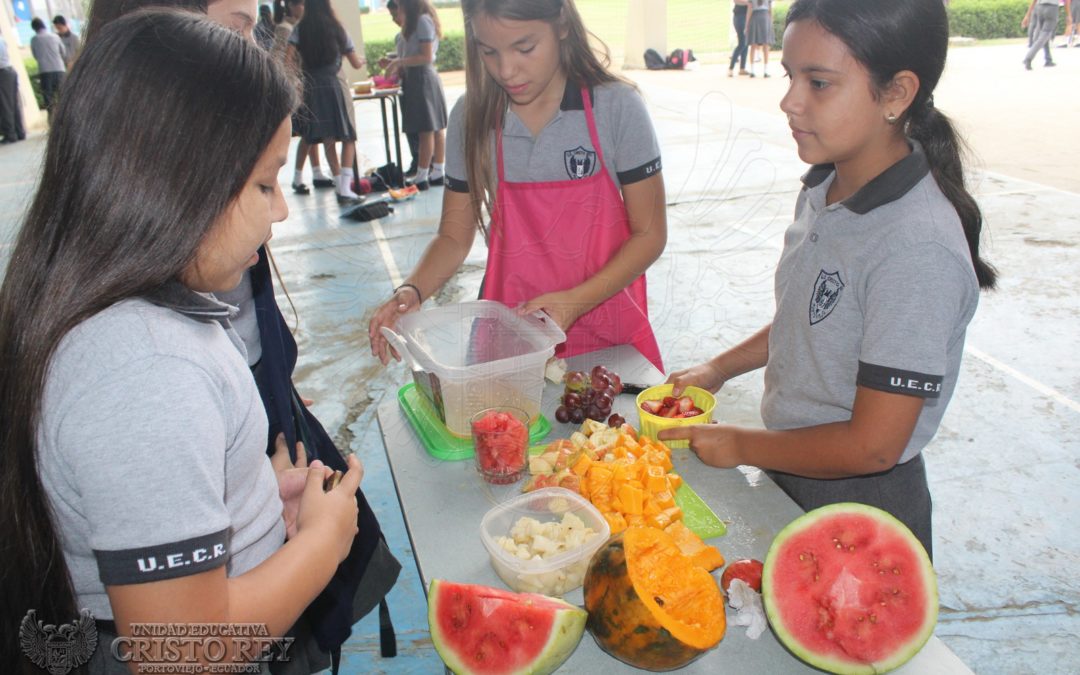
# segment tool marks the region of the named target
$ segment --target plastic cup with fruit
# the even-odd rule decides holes
[[[416,185],[408,185],[402,188],[392,188],[388,189],[389,196],[396,202],[406,201],[414,198],[418,194],[419,190]]]
[[[485,481],[494,484],[509,484],[517,481],[526,474],[526,469],[529,434],[528,428],[529,416],[521,409],[510,407],[495,407],[478,412],[472,417],[471,428],[477,469]]]
[[[642,434],[655,440],[659,431],[670,428],[711,423],[716,398],[706,390],[692,386],[688,387],[677,397],[673,396],[673,384],[663,384],[646,389],[637,396],[637,403]],[[688,440],[664,441],[670,448],[688,448]]]

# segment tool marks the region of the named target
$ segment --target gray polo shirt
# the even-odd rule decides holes
[[[58,72],[66,72],[63,44],[58,36],[43,30],[36,33],[31,39],[31,52],[39,67],[39,72],[43,73]]]
[[[786,231],[784,248],[775,276],[776,311],[769,338],[769,353],[761,411],[766,428],[789,429],[850,420],[857,385],[926,399],[914,432],[900,462],[914,458],[935,434],[956,384],[967,326],[978,304],[979,289],[959,217],[934,180],[920,145],[912,141],[913,151],[845,201],[825,206],[826,193],[835,175],[832,165],[814,167],[802,178],[805,185],[797,200],[795,223]]]
[[[403,57],[419,55],[422,43],[432,43],[432,60],[436,59],[439,46],[439,41],[433,19],[427,14],[421,14],[418,19],[415,31],[407,39],[402,35],[402,41],[398,46],[399,54]]]
[[[53,511],[80,608],[87,606],[98,619],[114,617],[104,586],[156,581],[194,574],[227,564],[228,576],[238,576],[260,564],[283,544],[285,533],[277,481],[265,452],[267,421],[263,406],[242,352],[243,346],[229,326],[227,306],[178,286],[150,302],[141,298],[120,302],[79,324],[63,338],[49,368],[38,435],[40,476]]]
[[[69,68],[78,52],[80,45],[80,38],[71,30],[65,35],[58,35],[61,41],[63,48],[63,53],[65,65]]]
[[[599,170],[595,149],[591,141],[580,88],[568,83],[558,113],[535,138],[516,114],[509,109],[504,117],[503,140],[506,179],[512,182],[531,182],[572,180],[593,175]],[[661,170],[659,145],[645,103],[634,88],[621,81],[595,87],[590,92],[595,120],[606,167],[617,187],[642,180]],[[458,192],[468,192],[464,147],[465,106],[467,97],[463,96],[454,106],[448,123],[446,166],[446,188]],[[497,166],[494,133],[490,141],[493,172]]]

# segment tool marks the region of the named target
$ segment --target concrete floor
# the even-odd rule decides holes
[[[1080,671],[1080,540],[1075,523],[1080,519],[1080,379],[1074,348],[1080,329],[1080,256],[1075,239],[1080,223],[1080,182],[1075,127],[1080,111],[1080,50],[1055,50],[1058,68],[1023,72],[1020,45],[955,48],[936,100],[964,131],[979,162],[970,180],[988,222],[984,248],[1001,273],[1000,290],[985,295],[969,331],[962,376],[940,431],[925,453],[934,500],[935,554],[942,609],[936,634],[977,673],[1074,673]],[[738,341],[771,319],[772,275],[803,170],[777,104],[786,84],[775,61],[770,80],[727,79],[725,70],[709,66],[690,73],[631,73],[647,98],[661,142],[669,204],[669,248],[649,272],[652,319],[670,370],[695,363]],[[347,647],[343,673],[430,673],[442,670],[426,631],[425,606],[374,418],[376,404],[409,379],[401,366],[384,369],[369,355],[365,328],[372,309],[415,263],[436,226],[441,192],[436,188],[375,223],[340,222],[332,195],[288,196],[291,214],[275,231],[273,252],[296,310],[301,357],[296,381],[328,428],[366,462],[365,489],[405,570],[390,599],[399,638],[399,657],[380,660],[373,616],[359,622]],[[0,270],[5,264],[20,213],[31,193],[43,143],[39,136],[26,143],[0,147]],[[737,379],[721,391],[721,419],[758,426],[761,373]],[[485,254],[478,243],[460,274],[433,301],[440,304],[474,298]],[[359,105],[360,150],[373,166],[384,162],[376,104]],[[449,100],[461,94],[460,76],[446,77]],[[293,318],[287,299],[279,298],[287,317]]]

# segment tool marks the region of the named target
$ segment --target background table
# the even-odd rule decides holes
[[[387,396],[378,409],[379,425],[421,580],[426,587],[433,578],[505,588],[490,564],[479,534],[479,522],[489,508],[520,492],[520,485],[496,486],[482,482],[472,461],[448,462],[436,459],[426,452],[401,411],[395,396]],[[675,469],[727,525],[727,535],[708,541],[719,548],[728,561],[746,557],[763,559],[776,533],[803,511],[762,472],[746,466],[734,471],[706,467],[689,449],[672,451]],[[715,648],[680,671],[692,673],[819,673],[784,650],[768,629],[758,640],[748,640],[744,627],[729,625],[723,641]],[[663,382],[663,376],[632,347],[623,346],[568,359],[570,369],[587,370],[601,363],[619,374],[623,381],[649,385]],[[909,675],[967,674],[972,672],[934,636],[917,656],[897,672]],[[588,633],[560,671],[576,673],[641,672],[604,653]],[[634,425],[638,422],[634,397],[623,393],[612,407]],[[563,386],[547,383],[541,409],[551,419]],[[569,436],[574,426],[555,423],[548,440]],[[578,589],[564,596],[570,603],[583,605],[582,590]]]
[[[403,170],[402,156],[400,140],[399,113],[398,98],[401,92],[401,87],[374,89],[368,94],[353,94],[353,102],[378,100],[380,104],[386,159],[387,164],[393,164]],[[390,124],[387,113],[387,102],[390,102],[395,155],[391,156],[390,131]],[[394,187],[403,187],[403,185],[395,185]]]

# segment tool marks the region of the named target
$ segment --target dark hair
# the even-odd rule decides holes
[[[93,0],[89,15],[88,21],[83,34],[84,41],[89,41],[100,29],[118,18],[139,10],[151,7],[181,9],[197,12],[203,14],[207,13],[208,0]]]
[[[308,69],[321,67],[334,63],[344,53],[347,43],[346,31],[336,16],[328,0],[306,0],[304,16],[296,27],[299,32],[298,50],[302,58],[304,68]]]
[[[403,37],[407,38],[411,37],[416,30],[420,17],[425,14],[430,15],[435,27],[436,35],[440,40],[442,37],[441,24],[434,6],[427,0],[398,0],[398,3],[404,12],[405,16],[402,27],[402,33]]]
[[[52,21],[53,24],[59,26],[66,26],[67,22],[64,16],[60,15],[56,15]]]
[[[31,26],[32,30],[36,32],[45,29],[45,24],[41,18],[34,17],[31,22]]]
[[[965,186],[962,155],[963,145],[948,118],[933,106],[933,92],[939,81],[946,61],[949,31],[947,13],[941,0],[905,0],[901,2],[868,2],[864,0],[799,0],[791,4],[787,16],[787,24],[799,21],[813,21],[843,42],[851,53],[869,72],[878,93],[883,92],[899,71],[908,70],[918,75],[920,87],[911,104],[900,117],[908,136],[922,145],[937,184],[956,210],[962,224],[979,284],[984,289],[995,288],[997,271],[978,254],[983,221],[980,208]]]
[[[398,4],[397,0],[387,0],[385,7],[388,10],[392,12],[396,11],[398,8]]]
[[[160,10],[125,16],[104,27],[86,47],[67,78],[65,95],[53,112],[40,183],[17,238],[0,292],[0,466],[0,635],[0,664],[30,663],[19,654],[17,635],[22,617],[33,608],[44,621],[67,622],[76,617],[73,587],[37,467],[39,422],[48,365],[63,337],[79,323],[123,299],[149,295],[180,278],[211,228],[243,188],[265,148],[295,106],[295,89],[282,68],[252,42],[196,13]]]
[[[560,42],[560,64],[571,87],[591,87],[615,81],[626,81],[609,71],[610,55],[605,45],[586,29],[573,0],[462,0],[462,9],[465,23],[466,81],[465,147],[466,173],[472,199],[473,218],[479,229],[485,231],[483,211],[492,212],[496,179],[490,156],[489,139],[509,105],[509,96],[486,70],[477,46],[471,20],[481,14],[495,18],[519,21],[545,21],[555,29],[557,36],[564,28],[568,36]],[[591,37],[597,48],[589,43]]]

